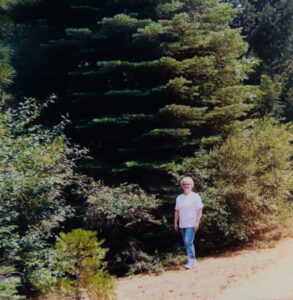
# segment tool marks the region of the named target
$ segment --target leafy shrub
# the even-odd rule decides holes
[[[152,213],[159,205],[159,201],[155,195],[147,195],[138,185],[132,184],[122,184],[117,187],[109,187],[102,184],[102,182],[93,182],[87,201],[88,205],[85,217],[86,224],[92,228],[99,231],[102,236],[107,240],[107,245],[111,250],[108,256],[109,264],[109,268],[116,272],[123,273],[127,272],[132,264],[138,261],[137,256],[144,252],[152,235],[153,228],[161,224],[163,221],[155,219]]]
[[[71,207],[66,204],[65,189],[69,188],[77,180],[74,171],[77,160],[84,155],[86,151],[70,144],[63,133],[66,120],[52,129],[47,129],[35,124],[43,107],[32,99],[27,99],[15,109],[6,109],[5,104],[0,105],[0,228],[0,259],[8,264],[17,266],[17,270],[23,274],[23,281],[27,282],[34,269],[39,267],[49,248],[49,240],[54,237],[54,230],[68,217],[72,215],[73,211]],[[43,106],[49,105],[49,99]]]
[[[86,214],[86,221],[91,224],[95,224],[99,227],[108,227],[119,226],[128,228],[132,228],[145,222],[149,222],[158,224],[158,220],[155,220],[151,212],[154,209],[158,207],[159,202],[154,195],[148,195],[137,185],[124,183],[117,187],[111,187],[103,185],[101,181],[93,184],[93,187],[88,198],[88,208]]]

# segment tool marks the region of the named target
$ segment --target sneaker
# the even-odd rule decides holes
[[[183,266],[187,269],[191,269],[196,267],[196,265],[194,264],[190,265],[192,264],[186,264]]]

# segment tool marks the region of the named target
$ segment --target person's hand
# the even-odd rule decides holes
[[[174,229],[175,231],[179,231],[179,229],[178,224],[174,224]]]
[[[194,226],[194,230],[196,233],[197,229],[198,231],[199,225],[197,222]]]

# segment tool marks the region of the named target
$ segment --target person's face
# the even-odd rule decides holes
[[[183,190],[185,194],[189,193],[192,189],[192,187],[191,183],[185,182],[183,182],[182,185],[181,184]]]

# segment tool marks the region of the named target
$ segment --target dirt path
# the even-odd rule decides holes
[[[179,269],[165,272],[159,276],[151,275],[139,275],[118,280],[118,293],[117,300],[192,300],[196,299],[205,300],[213,299],[224,300],[293,300],[293,238],[280,241],[274,248],[250,250],[242,250],[217,257],[211,257],[200,260],[196,269],[190,270]]]

